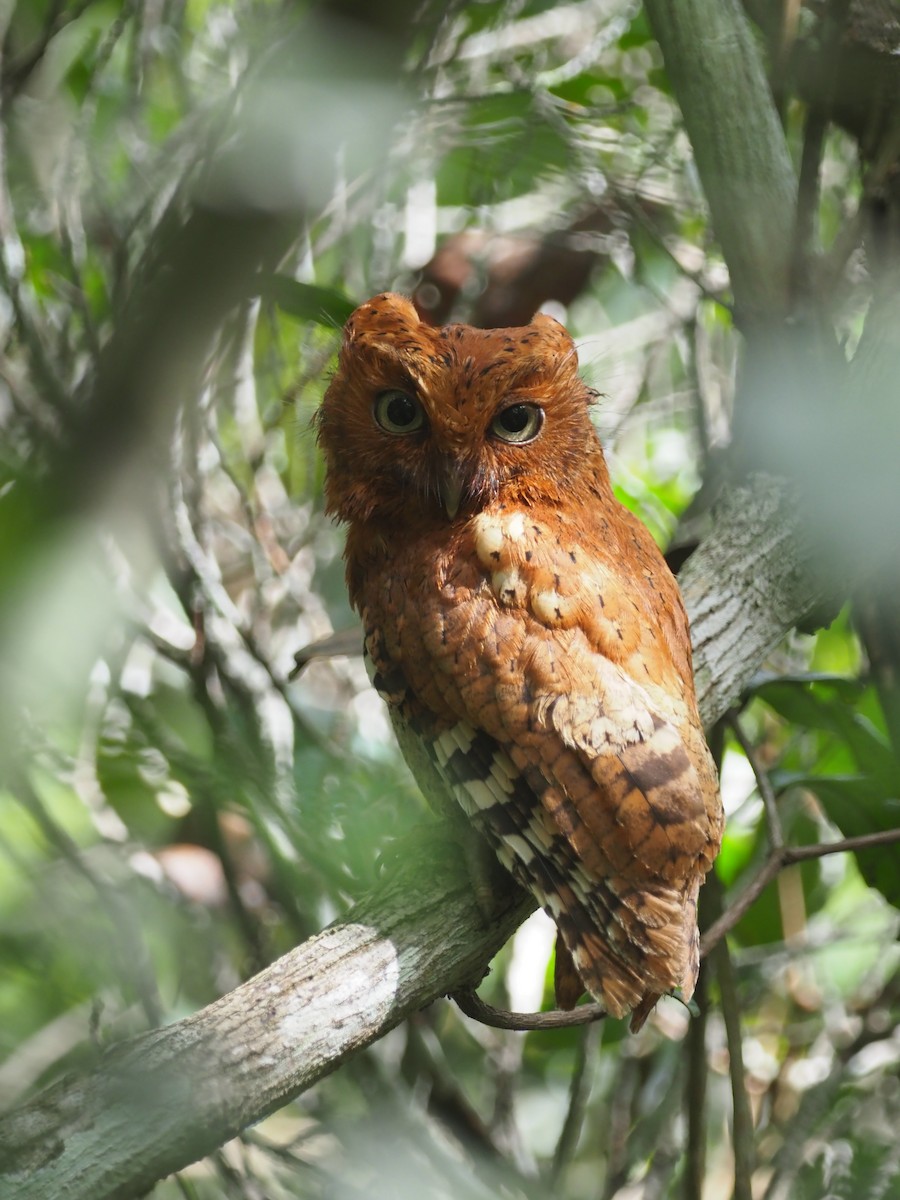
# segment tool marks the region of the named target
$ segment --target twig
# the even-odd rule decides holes
[[[786,866],[836,853],[850,852],[900,841],[900,828],[841,840],[837,842],[795,847],[773,845],[770,857],[736,902],[717,918],[700,940],[700,958],[707,957],[739,921],[765,889]],[[590,1024],[609,1015],[599,1004],[582,1005],[572,1011],[554,1010],[543,1013],[516,1013],[493,1007],[482,1000],[472,989],[453,993],[451,997],[463,1013],[481,1023],[494,1028],[526,1032],[565,1028]],[[776,828],[781,831],[776,817]]]
[[[763,867],[739,897],[713,924],[701,938],[700,945],[701,958],[705,957],[738,922],[768,885],[785,866],[838,853],[851,852],[900,842],[900,827],[827,843],[794,847],[785,846],[773,851]]]
[[[398,1137],[406,1138],[407,1132],[444,1181],[448,1195],[484,1200],[501,1195],[514,1195],[524,1200],[547,1200],[529,1155],[518,1153],[498,1139],[492,1120],[482,1118],[460,1084],[457,1070],[450,1064],[428,1013],[418,1014],[407,1022],[408,1040],[401,1067],[402,1082],[388,1076],[383,1059],[372,1055],[361,1056],[348,1065],[350,1076]],[[414,1116],[409,1106],[409,1096],[419,1094],[427,1097]],[[446,1134],[451,1134],[454,1145],[451,1160],[446,1157]],[[494,1044],[513,1045],[508,1038],[493,1037]],[[396,1113],[387,1114],[387,1103],[396,1105]],[[418,1191],[432,1193],[427,1186]]]
[[[173,1177],[175,1184],[183,1197],[187,1200],[197,1200],[197,1193],[192,1181],[184,1178],[179,1173],[175,1173]]]
[[[66,218],[60,221],[60,249],[65,258],[70,277],[57,276],[57,286],[67,297],[72,307],[81,317],[87,347],[95,368],[101,356],[101,339],[88,297],[79,255],[72,228],[75,218],[72,211],[77,205],[70,199]],[[85,236],[82,228],[79,241],[84,244]],[[75,351],[69,346],[65,347],[75,358]]]
[[[299,706],[287,680],[279,674],[225,588],[217,563],[203,546],[190,505],[179,481],[172,488],[169,514],[155,524],[161,559],[170,583],[188,616],[194,608],[194,589],[229,626],[235,641],[264,671],[270,688],[281,696],[290,712],[296,736],[315,742],[333,753],[340,754],[316,728]],[[233,663],[234,648],[221,644],[216,647],[208,629],[206,648],[214,659],[216,667],[242,697],[244,710],[252,721],[258,722],[255,692],[240,676]],[[178,561],[172,551],[177,545]]]
[[[555,1192],[562,1175],[575,1153],[583,1123],[591,1088],[598,1032],[595,1027],[589,1025],[584,1030],[577,1047],[576,1058],[570,1082],[568,1107],[548,1172],[548,1179],[551,1189]]]
[[[793,1187],[797,1176],[808,1161],[811,1138],[815,1137],[817,1144],[827,1145],[834,1128],[836,1112],[840,1112],[835,1103],[836,1097],[846,1078],[844,1074],[845,1063],[839,1058],[833,1064],[827,1076],[814,1087],[809,1089],[801,1096],[799,1105],[786,1128],[783,1142],[771,1162],[773,1170],[761,1200],[770,1200],[796,1194]]]
[[[771,850],[780,850],[784,845],[784,836],[775,793],[768,775],[760,762],[756,749],[746,735],[740,723],[738,712],[734,709],[728,714],[727,722],[750,765],[766,812],[769,845]]]
[[[712,448],[713,440],[705,392],[698,361],[700,327],[696,310],[686,322],[685,329],[686,352],[685,357],[685,371],[693,397],[692,411],[700,454],[700,477],[705,480]]]
[[[567,1028],[585,1025],[605,1018],[609,1014],[598,1004],[587,1004],[570,1011],[556,1010],[532,1013],[516,1013],[494,1007],[482,1001],[472,989],[452,993],[450,997],[464,1014],[490,1027],[518,1031],[530,1031]]]
[[[742,1048],[741,1013],[734,970],[727,942],[723,940],[716,946],[714,956],[716,973],[719,983],[722,1013],[725,1026],[733,1102],[733,1121],[732,1134],[734,1158],[734,1183],[733,1200],[752,1200],[752,1178],[754,1166],[754,1129],[746,1087]],[[714,908],[719,908],[721,901],[722,886],[716,875],[710,881],[709,888]]]
[[[835,853],[851,852],[883,845],[888,845],[900,840],[900,828],[891,829],[839,840],[832,843],[822,843],[809,846],[786,847],[783,852],[785,865],[826,856]]]
[[[67,5],[64,0],[53,0],[45,17],[43,28],[35,42],[10,62],[4,71],[2,85],[4,107],[25,88],[34,70],[40,63],[54,38],[67,25],[73,25],[90,6],[93,0],[80,0],[77,4]]]
[[[716,946],[715,957],[728,1050],[733,1104],[733,1125],[732,1134],[734,1158],[734,1200],[752,1200],[751,1182],[754,1164],[754,1129],[746,1088],[742,1049],[742,1037],[740,1021],[740,1008],[733,967],[727,942],[723,940]]]
[[[486,1123],[466,1094],[451,1064],[447,1061],[444,1047],[428,1023],[426,1014],[417,1014],[406,1023],[407,1042],[402,1064],[402,1074],[410,1087],[424,1080],[428,1087],[428,1112],[435,1115],[454,1136],[483,1157],[502,1161],[503,1156]],[[369,1091],[376,1094],[380,1091],[383,1095],[386,1084],[384,1079],[369,1081]],[[372,1069],[378,1071],[380,1067],[367,1064]]]
[[[792,51],[796,39],[799,19],[800,0],[782,0],[782,12],[775,28],[769,31],[770,49],[772,61],[772,72],[771,83],[773,96],[782,126],[784,126],[787,103],[788,80]]]
[[[900,841],[900,828],[827,843],[794,847],[787,846],[773,847],[771,854],[759,872],[736,901],[717,918],[700,940],[700,958],[707,957],[745,914],[764,890],[786,866],[838,853],[851,852]],[[590,1024],[608,1015],[600,1004],[587,1004],[570,1011],[557,1010],[541,1013],[517,1013],[495,1008],[480,999],[473,990],[455,992],[450,997],[466,1015],[490,1027],[524,1032],[564,1028]]]
[[[702,270],[693,271],[682,263],[666,238],[657,228],[647,213],[623,188],[615,192],[616,199],[628,216],[638,224],[660,250],[669,258],[680,274],[694,285],[705,299],[715,304],[722,310],[734,317],[734,306],[726,299],[723,291],[714,289],[704,277]]]
[[[706,967],[700,973],[695,997],[699,1010],[698,1016],[688,1024],[685,1099],[688,1125],[684,1175],[682,1180],[684,1200],[694,1200],[701,1196],[705,1170],[707,1121],[706,1116],[706,1099],[709,1064],[706,1052],[706,1034],[708,1015],[706,972]]]
[[[212,1166],[216,1175],[220,1180],[223,1196],[233,1200],[242,1200],[247,1194],[242,1185],[241,1176],[237,1170],[230,1165],[221,1148],[220,1148],[208,1156],[208,1161]]]

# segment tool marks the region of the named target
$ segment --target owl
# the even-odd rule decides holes
[[[557,998],[570,1008],[585,990],[617,1018],[632,1013],[632,1029],[639,1028],[660,996],[677,988],[689,999],[698,973],[697,895],[721,843],[722,813],[715,771],[696,708],[687,618],[677,586],[648,530],[616,500],[590,410],[594,394],[578,377],[576,348],[563,326],[544,314],[522,328],[482,330],[459,324],[436,328],[423,324],[407,298],[383,293],[357,308],[345,326],[339,362],[316,419],[326,466],[326,509],[347,525],[345,560],[349,597],[363,620],[366,654],[375,687],[387,702],[401,748],[428,799],[440,805],[450,796],[520,884],[531,891],[558,926]]]

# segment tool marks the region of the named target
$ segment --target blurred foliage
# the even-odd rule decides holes
[[[739,344],[724,270],[655,42],[641,9],[629,0],[494,0],[437,6],[439,20],[409,28],[402,74],[350,32],[354,8],[261,0],[22,0],[2,6],[0,189],[0,526],[17,495],[37,496],[93,394],[106,352],[159,252],[158,232],[198,199],[207,205],[266,204],[290,218],[290,244],[275,271],[253,277],[212,340],[184,350],[204,367],[166,363],[186,402],[135,415],[143,433],[124,462],[99,448],[87,465],[92,501],[27,558],[14,536],[0,571],[0,651],[4,681],[0,745],[0,1106],[8,1107],[103,1044],[201,1007],[340,914],[378,880],[384,856],[428,818],[357,658],[317,659],[292,680],[294,652],[352,621],[343,588],[340,532],[324,517],[313,421],[343,321],[356,301],[391,287],[461,318],[532,289],[577,335],[618,494],[663,542],[689,543],[702,525],[731,434]],[[715,974],[709,971],[701,1019],[667,1000],[636,1038],[614,1021],[596,1031],[509,1035],[471,1025],[448,1004],[437,1005],[212,1158],[157,1186],[154,1197],[643,1197],[688,1195],[687,1128],[700,1124],[708,1199],[731,1194],[730,1065]],[[731,932],[761,1196],[898,1196],[899,850],[889,845],[805,862],[781,873]],[[721,772],[729,826],[718,869],[726,907],[766,861],[771,835],[754,770],[772,786],[785,841],[798,846],[900,827],[898,745],[884,717],[884,678],[874,676],[848,606],[828,629],[787,638],[741,701],[739,723],[754,761],[727,732]],[[823,143],[817,221],[823,250],[842,256],[830,298],[832,324],[848,351],[856,345],[868,295],[864,251],[846,243],[863,189],[851,134],[834,129]],[[551,1002],[547,924],[534,917],[497,959],[486,998],[521,1009]],[[784,117],[791,150],[801,157],[805,106],[789,96]]]

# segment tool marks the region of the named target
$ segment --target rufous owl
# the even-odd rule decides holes
[[[594,394],[578,377],[575,344],[560,323],[543,314],[522,328],[482,330],[459,324],[436,329],[421,322],[411,302],[397,294],[381,294],[356,309],[345,326],[339,362],[318,415],[318,437],[326,459],[326,509],[348,525],[345,556],[350,599],[362,618],[373,683],[386,700],[402,751],[431,803],[451,795],[518,882],[533,893],[558,926],[557,997],[570,1008],[584,989],[617,1018],[632,1012],[632,1028],[639,1028],[660,996],[679,987],[685,1000],[693,993],[698,970],[697,895],[721,843],[722,813],[716,775],[696,707],[687,617],[675,582],[649,532],[613,495],[601,444],[589,417]]]

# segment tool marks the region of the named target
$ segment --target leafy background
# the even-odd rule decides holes
[[[353,620],[342,587],[341,534],[322,513],[322,469],[311,426],[344,321],[354,303],[388,287],[409,293],[440,318],[523,321],[542,303],[576,335],[618,494],[679,562],[708,525],[710,506],[732,462],[740,345],[727,281],[677,108],[641,6],[621,0],[458,2],[418,25],[356,29],[353,6],[188,0],[38,0],[4,5],[0,214],[0,644],[4,684],[0,715],[0,1104],[5,1108],[121,1037],[197,1010],[348,909],[429,821],[357,657],[317,658],[292,679],[294,653]],[[520,1035],[485,1029],[440,1002],[236,1141],[156,1188],[154,1197],[658,1197],[682,1195],[729,1196],[734,1185],[733,1060],[727,1049],[722,1004],[737,1006],[749,1110],[753,1196],[893,1196],[900,1190],[898,847],[889,844],[789,866],[763,892],[729,936],[730,971],[705,971],[697,1018],[667,1000],[636,1038],[615,1021],[590,1030]],[[848,602],[782,643],[715,735],[729,825],[704,918],[739,894],[766,860],[773,836],[799,846],[900,826],[898,746],[889,729],[891,694],[871,666],[863,595],[844,589]],[[154,272],[205,298],[233,247],[228,226],[179,275],[170,237],[193,202],[228,212],[248,204],[277,214],[281,241],[208,337],[175,306],[161,361],[132,354],[100,422],[87,428],[81,418],[109,374],[110,346],[140,347],[149,324],[128,306]],[[822,148],[817,252],[835,268],[827,315],[849,355],[859,338],[870,287],[861,243],[845,244],[865,191],[855,139],[832,125]],[[491,1002],[523,1010],[552,1005],[552,936],[536,915],[501,953],[482,991]],[[787,142],[799,163],[807,107],[789,94],[783,103]]]

